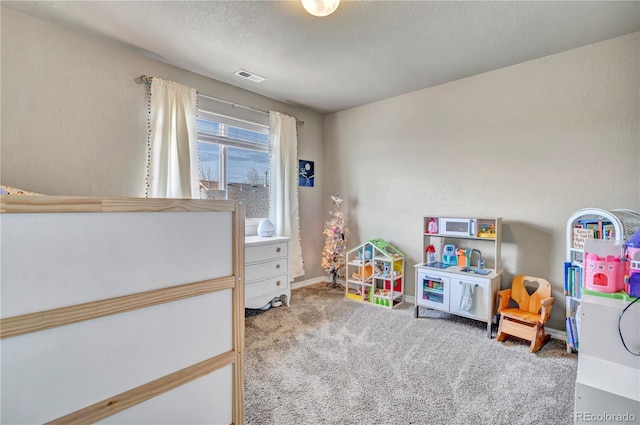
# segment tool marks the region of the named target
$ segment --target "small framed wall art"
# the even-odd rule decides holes
[[[310,187],[314,187],[314,162],[305,160],[299,160],[299,186]]]

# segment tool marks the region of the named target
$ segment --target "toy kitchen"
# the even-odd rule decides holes
[[[433,309],[481,321],[487,323],[487,336],[491,338],[496,306],[495,302],[497,293],[500,289],[500,280],[502,272],[500,259],[502,218],[487,219],[454,217],[423,216],[423,262],[415,265],[415,318],[420,318],[420,308]]]

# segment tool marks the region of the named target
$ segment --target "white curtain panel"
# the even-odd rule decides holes
[[[299,226],[298,193],[298,173],[297,142],[296,119],[278,112],[269,111],[271,149],[270,150],[270,218],[274,225],[276,235],[291,237],[290,269],[291,280],[305,274]]]
[[[147,193],[147,197],[178,198],[199,198],[199,173],[196,126],[197,90],[174,82],[152,77],[150,85],[149,118],[149,147]]]

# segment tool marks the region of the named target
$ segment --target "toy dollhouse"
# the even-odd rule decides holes
[[[624,289],[624,265],[619,255],[615,256],[614,255],[598,256],[596,253],[585,252],[585,265],[584,276],[585,288],[601,292],[613,293]]]
[[[347,267],[345,292],[347,298],[388,308],[392,308],[402,303],[404,299],[404,254],[400,251],[382,239],[374,239],[361,244],[347,252]]]

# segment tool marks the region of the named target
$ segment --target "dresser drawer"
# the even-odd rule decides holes
[[[288,281],[287,274],[283,274],[262,280],[250,282],[247,282],[245,289],[245,298],[248,300],[268,294],[275,291],[283,291],[287,290],[289,285]]]
[[[288,263],[287,258],[283,258],[254,264],[246,264],[245,276],[245,281],[248,282],[264,279],[273,276],[284,273],[288,273]]]
[[[288,246],[288,241],[283,241],[278,243],[254,246],[247,246],[245,250],[245,263],[257,262],[277,258],[283,258],[288,256],[287,248]]]

